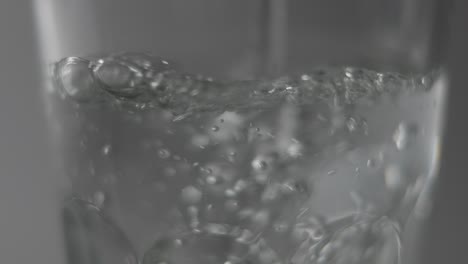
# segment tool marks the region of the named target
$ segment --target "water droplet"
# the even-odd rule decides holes
[[[221,129],[217,126],[214,126],[210,129],[214,132],[216,132],[220,130]]]
[[[401,167],[401,166],[394,164],[386,167],[385,170],[384,174],[385,178],[385,182],[388,189],[393,190],[397,190],[405,187],[406,182],[406,179]]]
[[[408,132],[406,124],[402,123],[400,123],[393,136],[393,139],[397,148],[400,150],[404,149],[407,146],[408,142]]]
[[[197,188],[193,186],[186,186],[181,192],[181,198],[184,203],[191,204],[195,204],[200,202],[202,198],[202,192]]]
[[[108,155],[110,153],[111,149],[111,145],[106,145],[102,148],[102,152],[104,155]]]
[[[301,80],[306,81],[312,80],[310,79],[312,78],[308,75],[305,75],[305,74],[301,76]]]
[[[69,57],[58,62],[55,66],[55,75],[57,79],[59,85],[68,96],[76,100],[84,100],[91,99],[96,96],[99,91],[92,73],[90,67],[89,68],[90,61],[77,57]]]
[[[336,174],[336,171],[335,170],[331,170],[327,172],[327,175],[330,175],[328,176]]]
[[[158,156],[163,159],[166,159],[170,157],[171,153],[170,154],[169,150],[165,149],[160,149],[158,152]]]

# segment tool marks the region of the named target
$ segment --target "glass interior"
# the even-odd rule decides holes
[[[416,262],[419,232],[427,212],[426,208],[437,173],[447,80],[442,66],[444,11],[442,1],[339,0],[293,1],[240,0],[234,1],[204,0],[141,1],[119,0],[37,1],[35,5],[42,48],[51,131],[65,183],[58,190],[63,201],[61,212],[64,234],[64,249],[69,264],[155,264],[202,263],[387,264]]]

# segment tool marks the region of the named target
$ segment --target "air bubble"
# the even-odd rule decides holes
[[[261,173],[259,174],[254,175],[254,178],[257,183],[262,184],[266,184],[268,180],[268,178],[269,178],[267,174],[266,174]]]
[[[325,223],[323,219],[319,217],[308,217],[305,222],[298,222],[295,226],[292,234],[294,239],[299,242],[305,239],[311,239],[314,241],[320,241],[325,237],[326,233],[325,227]]]
[[[358,124],[356,120],[357,119],[351,118],[349,118],[346,125],[347,125],[347,127],[349,131],[349,132],[353,132],[357,130],[358,126]]]
[[[157,90],[162,92],[165,88],[165,86],[163,86],[164,78],[164,74],[160,73],[155,75],[154,75],[151,80],[149,84],[150,84],[150,88],[154,91],[156,91]]]
[[[404,187],[406,183],[406,179],[401,167],[401,166],[394,164],[386,167],[384,174],[385,178],[385,182],[388,189],[392,190],[396,190],[400,189]]]
[[[217,183],[217,178],[214,176],[208,176],[207,178],[206,176],[206,181],[207,183],[212,185]]]
[[[164,169],[164,175],[167,177],[173,177],[175,176],[177,172],[176,169],[175,169],[171,167],[168,167]]]
[[[127,65],[122,62],[115,60],[106,58],[98,61],[93,70],[96,78],[103,84],[103,88],[113,94],[118,96],[129,97],[136,96],[142,92],[141,88],[137,86],[142,80],[142,74],[137,68]]]
[[[158,156],[163,159],[165,159],[169,158],[171,154],[169,150],[165,149],[160,149],[158,152]]]
[[[345,73],[346,77],[351,79],[352,77],[353,79],[353,68],[349,67],[348,67],[346,68],[345,69]]]
[[[275,263],[275,262],[278,258],[278,257],[274,251],[270,249],[262,249],[264,250],[260,251],[259,258],[260,263],[263,264],[268,264]]]
[[[277,184],[272,184],[268,186],[267,186],[263,193],[262,194],[261,198],[262,202],[267,203],[272,202],[276,200],[280,197],[280,186]]]
[[[257,212],[252,216],[252,220],[251,220],[255,228],[262,229],[265,228],[270,222],[270,213],[266,210],[261,210]]]
[[[59,85],[68,96],[76,100],[86,100],[91,99],[98,94],[99,91],[94,78],[91,70],[89,66],[90,65],[90,61],[77,57],[69,57],[58,62],[55,67],[55,74]]]
[[[283,233],[287,231],[289,227],[288,223],[284,222],[275,222],[273,226],[274,230],[278,233]]]
[[[93,201],[96,206],[100,208],[102,208],[104,205],[106,198],[104,192],[100,191],[98,191],[94,193],[93,197]]]
[[[227,200],[224,205],[226,210],[230,212],[233,212],[238,210],[239,209],[239,205],[237,200],[234,200],[230,199],[232,200]]]
[[[235,151],[232,151],[228,153],[227,157],[229,162],[233,163],[236,162],[236,158],[237,154]]]
[[[193,145],[197,146],[198,147],[202,148],[206,147],[209,143],[210,142],[210,138],[206,135],[200,134],[193,136],[191,141]]]
[[[402,123],[400,123],[393,136],[393,139],[397,148],[400,150],[404,149],[407,146],[408,142],[408,132],[406,124]]]
[[[235,190],[231,189],[226,189],[225,192],[225,196],[231,198],[236,196],[237,194],[237,192]]]
[[[187,208],[187,212],[189,217],[189,222],[190,228],[195,229],[192,231],[199,232],[198,228],[200,223],[199,218],[198,219],[199,213],[198,208],[194,206],[191,206]]]
[[[253,160],[251,164],[254,169],[257,170],[264,170],[268,167],[268,163],[264,160],[260,158],[257,158]]]
[[[247,188],[248,184],[245,180],[238,180],[235,184],[233,189],[234,189],[235,192],[241,192]]]
[[[298,157],[302,156],[303,152],[303,148],[302,144],[296,141],[293,141],[287,148],[287,154],[292,158],[298,158]]]
[[[189,204],[196,204],[200,202],[202,198],[202,192],[197,188],[193,186],[186,186],[181,192],[181,198],[184,203]]]
[[[251,236],[246,240],[237,238],[236,234],[252,234],[248,230],[217,223],[209,223],[198,233],[183,234],[158,240],[145,253],[143,259],[142,264],[154,264],[162,262],[170,264],[184,264],[188,263],[199,264],[240,264],[244,263],[273,264],[277,264],[281,262],[277,254],[268,245],[266,241],[260,238],[253,242]],[[185,241],[182,245],[176,246],[174,241],[177,239]]]
[[[106,145],[102,148],[102,152],[104,155],[108,155],[110,153],[111,149],[111,145]]]
[[[368,168],[374,168],[375,166],[375,160],[372,159],[368,159],[366,165]]]

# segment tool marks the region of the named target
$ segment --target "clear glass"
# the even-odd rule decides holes
[[[268,1],[264,0],[225,1],[213,0],[173,1],[91,0],[36,0],[35,5],[44,64],[45,88],[51,132],[63,178],[57,182],[57,191],[63,202],[60,211],[63,223],[64,249],[69,264],[256,263],[345,263],[374,264],[417,263],[421,232],[436,177],[447,79],[443,67],[443,6],[439,1],[341,0]]]

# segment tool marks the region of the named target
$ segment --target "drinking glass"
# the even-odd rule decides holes
[[[55,145],[54,160],[60,168],[60,179],[56,183],[63,234],[63,250],[68,264],[149,264],[210,263],[379,264],[414,263],[418,262],[421,233],[430,208],[431,192],[436,182],[442,131],[444,102],[448,81],[443,65],[446,22],[445,1],[427,0],[235,0],[170,0],[36,0],[34,4],[37,20],[44,74],[44,97],[49,118],[51,140]]]

